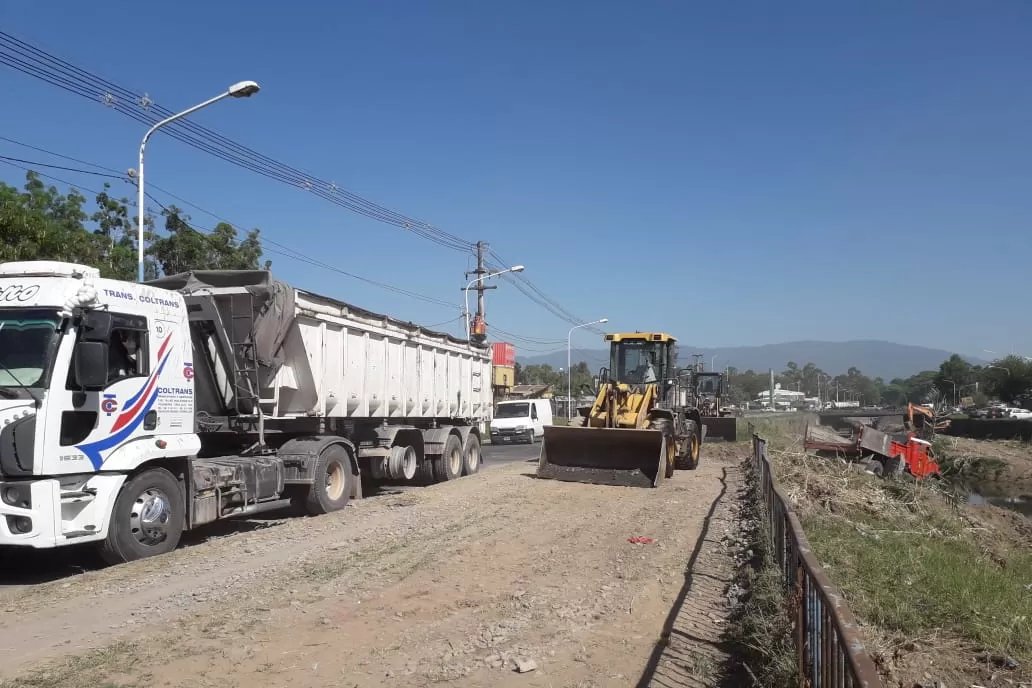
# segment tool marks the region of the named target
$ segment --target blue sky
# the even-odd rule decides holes
[[[4,30],[174,110],[193,105],[241,79],[258,80],[263,91],[248,101],[221,101],[193,119],[261,152],[466,239],[487,241],[508,260],[527,265],[526,277],[580,318],[609,317],[609,330],[663,329],[696,346],[752,345],[800,339],[886,339],[979,354],[983,348],[1032,354],[1027,274],[1032,234],[1032,5],[1023,2],[687,3],[409,1],[294,3],[182,0],[172,6],[110,0],[102,5],[3,2]],[[470,258],[238,168],[160,134],[148,148],[147,179],[207,209],[350,272],[459,304]],[[133,168],[143,126],[106,108],[0,65],[0,135],[119,169]],[[301,287],[429,325],[459,314],[273,254],[274,272]],[[569,326],[502,282],[488,296],[488,323],[534,340],[565,340]],[[0,141],[0,155],[62,163]],[[100,186],[96,178],[54,172],[89,189]],[[517,341],[518,350],[530,354],[561,347]],[[0,164],[0,180],[18,182],[22,172]],[[575,344],[593,347],[599,338],[581,330]],[[196,224],[211,228],[216,220],[194,211]]]

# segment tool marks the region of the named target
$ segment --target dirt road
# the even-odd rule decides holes
[[[724,470],[738,462],[742,450],[714,445],[696,472],[680,472],[658,490],[580,485],[533,479],[533,464],[510,463],[455,482],[355,502],[341,513],[318,518],[254,521],[249,528],[187,546],[167,556],[35,586],[0,590],[0,672],[8,687],[149,686],[420,686],[446,680],[460,686],[625,686],[637,683],[651,658],[708,514],[722,491]],[[634,535],[655,538],[652,544],[630,544]]]

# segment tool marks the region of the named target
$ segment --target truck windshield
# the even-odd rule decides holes
[[[0,309],[0,388],[26,388],[40,387],[45,384],[54,353],[55,334],[60,322],[56,312],[32,309]]]
[[[494,418],[525,418],[529,416],[529,403],[514,403],[512,404],[500,404],[497,408]]]

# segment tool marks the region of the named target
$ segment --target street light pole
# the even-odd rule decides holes
[[[509,268],[481,275],[470,281],[463,290],[464,294],[464,319],[467,343],[470,339],[469,313],[468,300],[468,292],[472,285],[483,280],[499,275],[512,272],[522,272],[526,267],[522,265],[516,265]]]
[[[144,158],[146,145],[152,135],[160,128],[170,123],[227,97],[243,98],[251,96],[261,89],[255,81],[242,81],[232,85],[224,92],[216,96],[156,123],[146,132],[141,142],[139,150],[137,175],[138,179],[138,282],[144,282],[144,244],[145,238],[144,225],[145,203],[144,168]]]
[[[718,354],[714,354],[711,358],[711,363],[710,370],[711,372],[715,370],[715,359],[720,355]]]
[[[572,334],[574,330],[596,324],[603,324],[608,322],[608,318],[603,318],[594,321],[577,325],[571,328],[568,333],[568,344],[567,349],[568,357],[567,374],[568,378],[567,403],[567,412],[568,423],[572,418],[572,350],[571,346],[572,340]]]
[[[955,380],[943,378],[943,381],[950,382],[953,386],[953,390],[954,392],[953,397],[953,402],[955,407],[957,404],[957,386]]]

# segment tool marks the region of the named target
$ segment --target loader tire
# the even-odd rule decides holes
[[[699,437],[699,429],[694,421],[686,421],[686,442],[688,449],[687,455],[679,458],[677,468],[683,470],[694,470],[698,467],[701,443]]]
[[[665,455],[662,468],[664,477],[668,479],[673,477],[676,467],[676,444],[671,432],[671,422],[667,419],[660,418],[651,420],[648,427],[660,431],[664,437],[664,442],[662,446],[662,453]]]

